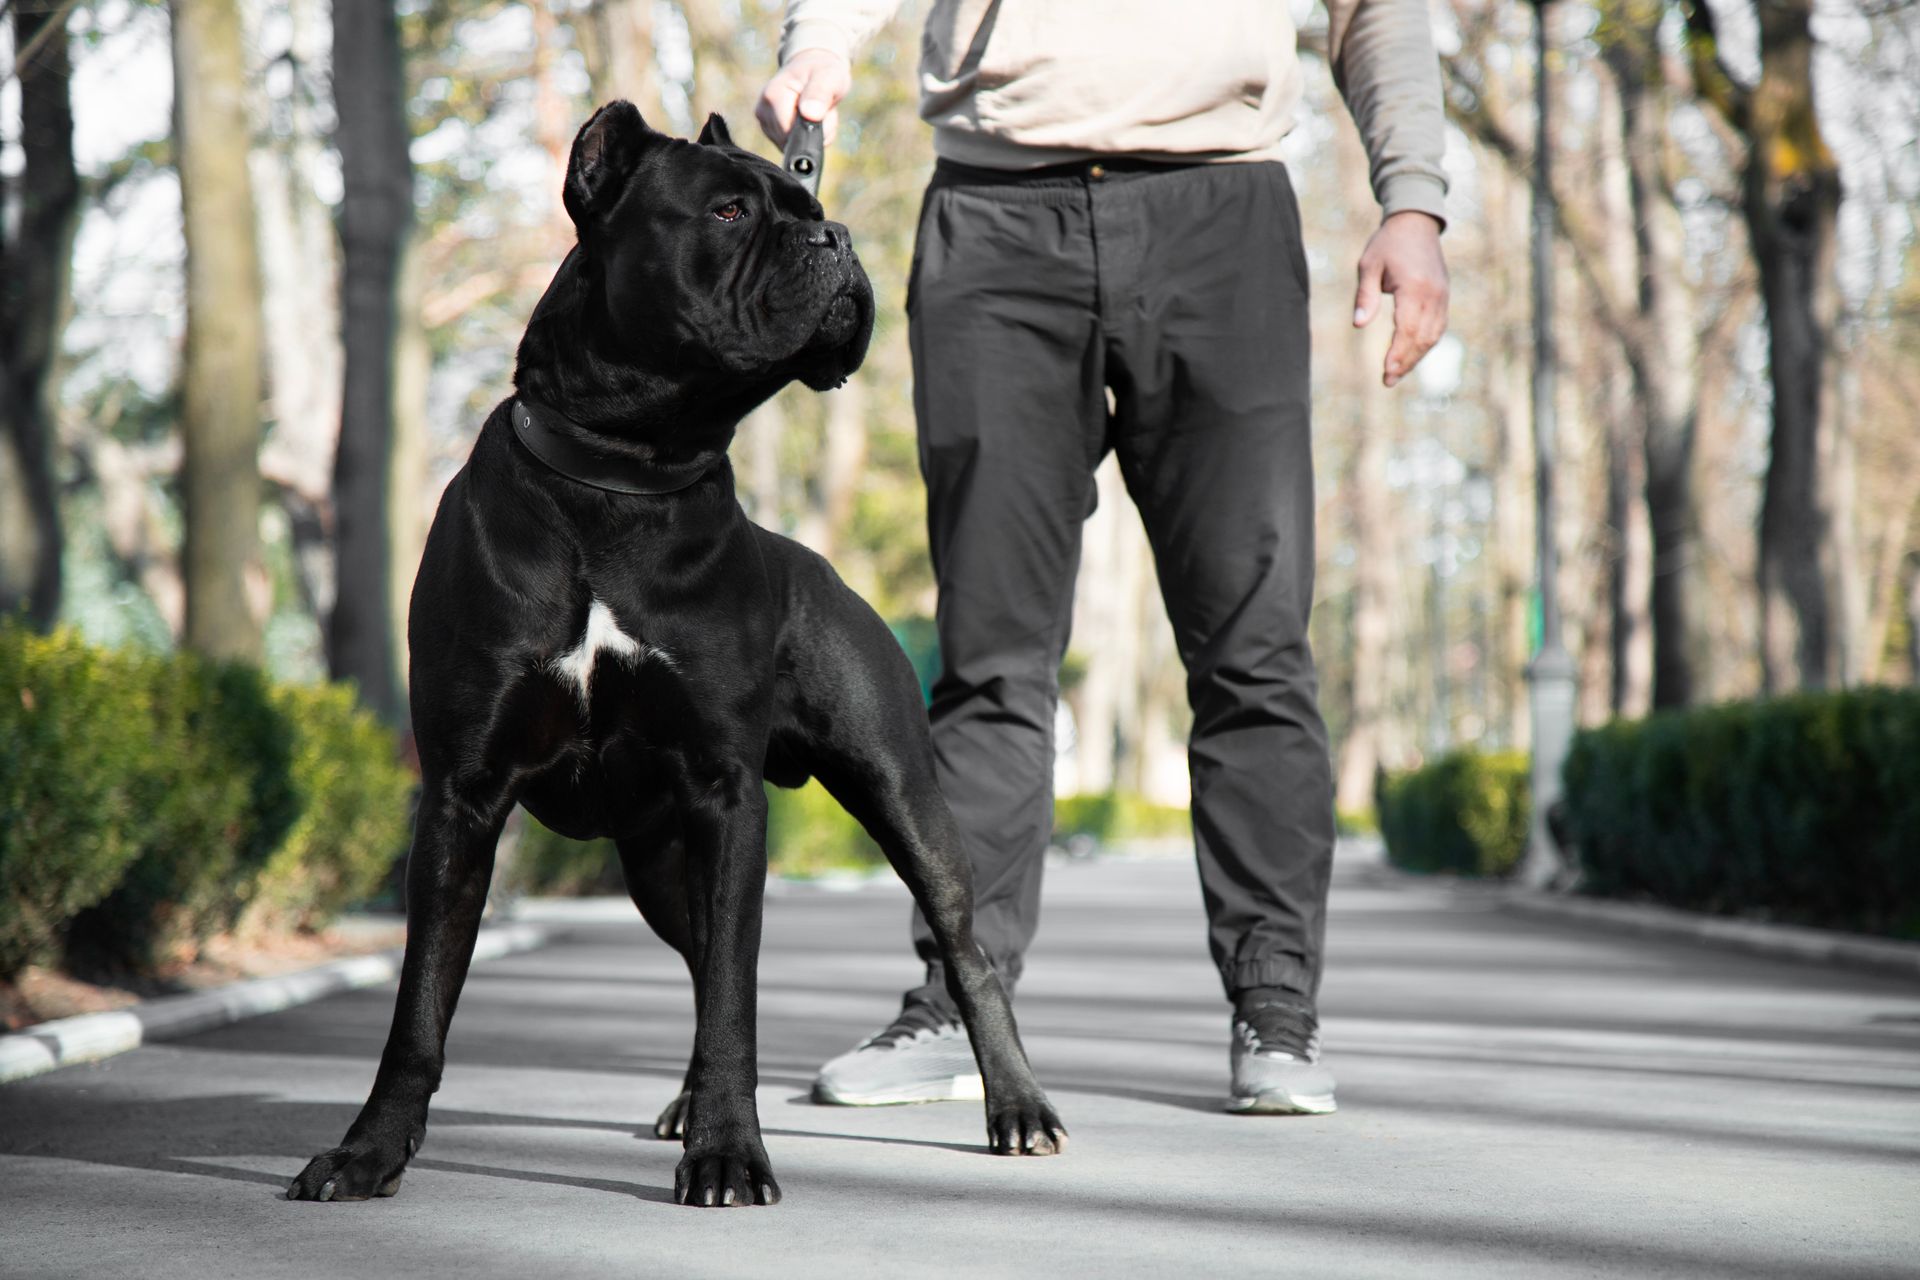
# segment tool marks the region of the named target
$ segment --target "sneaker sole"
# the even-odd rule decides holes
[[[866,1106],[900,1105],[947,1101],[979,1101],[985,1098],[983,1078],[975,1074],[960,1075],[883,1090],[859,1091],[838,1088],[816,1080],[811,1091],[812,1102],[823,1105]]]
[[[1296,1095],[1283,1090],[1275,1090],[1251,1096],[1237,1096],[1229,1098],[1225,1108],[1229,1113],[1257,1115],[1320,1115],[1336,1113],[1337,1107],[1332,1093],[1320,1095]]]

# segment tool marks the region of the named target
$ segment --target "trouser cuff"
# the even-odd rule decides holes
[[[923,984],[906,992],[903,1001],[903,1006],[921,1004],[938,1010],[954,1020],[960,1019],[959,1011],[947,988],[944,963],[937,959],[926,960],[926,977]],[[1022,968],[1020,957],[999,959],[989,956],[989,963],[998,977],[1010,1001],[1013,997],[1015,984]]]
[[[1251,988],[1282,988],[1312,1000],[1312,976],[1301,957],[1280,953],[1233,963],[1222,970],[1222,977],[1230,999]]]

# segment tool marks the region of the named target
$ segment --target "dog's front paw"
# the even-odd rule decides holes
[[[1000,1155],[1054,1155],[1063,1153],[1067,1145],[1067,1131],[1045,1096],[1037,1094],[1030,1098],[1014,1100],[1003,1105],[990,1099],[987,1108],[987,1122],[990,1151]]]
[[[715,1207],[778,1204],[781,1194],[763,1150],[740,1149],[690,1149],[679,1163],[675,1180],[675,1200],[684,1205]]]
[[[675,1140],[684,1139],[691,1095],[691,1091],[682,1091],[660,1114],[654,1125],[654,1133],[657,1138]]]
[[[353,1201],[397,1195],[407,1162],[418,1147],[417,1139],[409,1138],[401,1148],[365,1140],[338,1147],[315,1156],[287,1187],[286,1199],[293,1200],[332,1201]]]

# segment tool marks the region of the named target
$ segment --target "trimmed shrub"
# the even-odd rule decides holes
[[[193,960],[202,941],[232,925],[251,894],[257,874],[299,814],[291,773],[292,728],[274,706],[266,678],[253,668],[181,655],[135,661],[151,696],[153,734],[148,757],[132,777],[140,852],[109,896],[73,917],[67,936],[68,964],[78,972],[162,969]]]
[[[1058,797],[1054,801],[1053,840],[1062,843],[1074,836],[1086,835],[1103,844],[1132,839],[1151,839],[1192,836],[1191,812],[1187,807],[1159,804],[1132,792],[1110,791]]]
[[[1071,837],[1085,835],[1103,843],[1111,838],[1116,826],[1119,804],[1117,793],[1110,791],[1055,797],[1053,814],[1053,840],[1062,843]]]
[[[1866,688],[1662,713],[1634,722],[1619,722],[1577,734],[1565,770],[1564,830],[1582,868],[1584,890],[1595,895],[1651,899],[1683,908],[1920,937],[1920,691]]]
[[[319,930],[347,906],[374,895],[393,866],[405,853],[410,830],[409,803],[416,781],[399,759],[393,734],[371,712],[359,707],[347,685],[283,686],[272,691],[273,706],[292,728],[292,779],[299,816],[260,869],[242,929],[254,933],[277,929]]]
[[[1362,810],[1336,810],[1335,819],[1335,829],[1338,836],[1349,837],[1376,836],[1380,833],[1377,818],[1373,810]]]
[[[1376,807],[1390,862],[1405,870],[1424,873],[1445,872],[1469,876],[1498,877],[1512,873],[1525,851],[1530,821],[1529,757],[1517,752],[1482,753],[1468,749],[1455,751],[1422,768],[1403,773],[1380,775],[1377,785]]]
[[[856,819],[849,815],[819,782],[811,781],[799,789],[769,788],[768,841],[770,870],[779,875],[811,877],[834,871],[860,871],[885,865],[885,856]]]
[[[410,773],[399,764],[396,739],[369,715],[354,709],[348,688],[272,687],[255,669],[183,655],[167,657],[99,650],[66,631],[40,638],[13,624],[0,623],[0,979],[62,955],[80,972],[154,971],[195,959],[201,941],[232,924],[257,897],[260,922],[311,928],[374,887],[403,846]]]
[[[512,891],[543,896],[571,896],[623,894],[627,891],[614,842],[609,839],[578,841],[555,832],[521,809],[519,831],[508,878]]]
[[[769,871],[785,876],[810,877],[836,871],[862,870],[886,864],[883,853],[862,828],[816,780],[794,790],[767,785]],[[553,832],[523,811],[523,824],[512,860],[511,883],[516,891],[539,895],[571,896],[627,892],[613,840],[577,841]]]
[[[70,630],[37,637],[18,624],[0,622],[0,978],[55,957],[64,925],[77,912],[105,898],[140,853],[146,793],[136,782],[151,752],[151,693],[140,660],[93,649]]]

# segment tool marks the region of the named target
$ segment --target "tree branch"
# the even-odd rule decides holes
[[[1708,0],[1682,0],[1680,6],[1684,21],[1683,40],[1696,92],[1730,124],[1743,134],[1748,131],[1751,107],[1751,89],[1739,82],[1720,55],[1716,22]]]
[[[1601,236],[1576,209],[1583,207],[1565,187],[1563,176],[1554,181],[1552,190],[1556,228],[1572,250],[1576,269],[1594,296],[1601,320],[1610,333],[1629,351],[1640,350],[1648,338],[1634,308],[1617,294],[1603,266],[1606,257]],[[1516,175],[1530,179],[1533,171],[1533,153],[1510,123],[1498,115],[1485,96],[1473,90],[1451,59],[1442,61],[1451,86],[1459,92],[1448,94],[1448,113],[1464,132],[1496,155]]]

